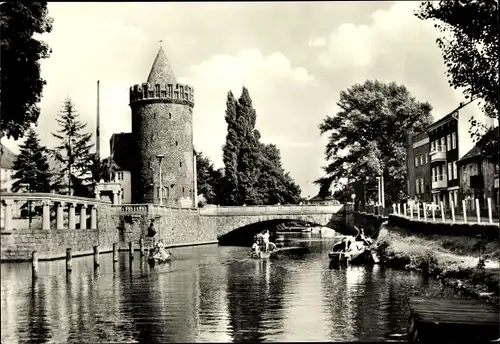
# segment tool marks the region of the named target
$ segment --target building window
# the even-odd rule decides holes
[[[435,166],[433,169],[432,167],[431,174],[431,180],[435,182],[436,180],[437,182],[437,176],[436,171],[437,173]]]
[[[453,179],[458,179],[458,174],[457,163],[455,160],[453,163]]]
[[[448,180],[452,180],[453,175],[452,174],[452,163],[449,163],[447,164],[448,168]]]
[[[438,151],[445,151],[445,137],[442,137],[440,141],[441,143],[439,148]]]
[[[179,164],[180,167],[182,167],[182,161],[180,161]]]
[[[429,160],[428,159],[428,154],[426,151],[425,156],[425,163],[427,164]]]
[[[160,97],[160,86],[161,85],[157,84],[155,86],[155,95],[156,97]]]
[[[452,135],[452,149],[456,149],[457,148],[456,145],[457,145],[456,138],[456,132],[453,132]]]
[[[419,162],[418,157],[419,156],[415,157],[415,167],[418,167],[418,160]]]
[[[420,192],[419,187],[420,189],[420,182],[418,178],[416,180],[416,194],[419,194]]]
[[[499,170],[500,168],[499,167],[500,165],[498,164],[495,165],[495,171],[494,169],[495,173],[495,174],[499,174]]]
[[[424,165],[423,164],[423,155],[420,155],[420,166]]]
[[[117,176],[118,174],[118,180],[123,180],[124,179],[124,175],[123,172],[118,172]]]
[[[173,114],[169,113],[169,119],[172,119],[172,115]]]
[[[451,149],[451,136],[449,133],[446,138],[447,138],[447,146],[446,151],[450,151]]]
[[[121,198],[124,199],[124,190],[122,187],[121,192]]]
[[[457,205],[458,201],[458,190],[455,190],[454,193],[454,202],[455,206]]]

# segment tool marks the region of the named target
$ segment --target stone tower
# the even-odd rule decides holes
[[[162,204],[168,206],[178,206],[189,207],[194,206],[195,194],[194,175],[193,126],[194,89],[190,86],[178,83],[162,48],[160,48],[153,64],[146,83],[136,84],[130,88],[130,105],[132,113],[132,137],[136,147],[136,157],[137,161],[133,163],[135,167],[132,173],[132,202],[136,204],[147,203],[160,204],[160,194],[162,194]],[[161,184],[160,181],[160,170],[159,155],[163,155],[161,162]]]

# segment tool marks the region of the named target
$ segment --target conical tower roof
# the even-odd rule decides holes
[[[162,84],[175,83],[177,82],[169,62],[166,56],[162,47],[161,46],[155,59],[148,77],[147,82],[150,84]]]

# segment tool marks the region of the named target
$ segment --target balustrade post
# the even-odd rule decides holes
[[[421,203],[417,202],[417,210],[416,208],[417,212],[417,218],[420,222],[420,204]]]
[[[477,223],[480,223],[481,222],[480,215],[480,210],[479,199],[475,199],[476,211],[477,219]]]
[[[423,211],[424,221],[427,222],[427,215],[426,208],[427,210],[426,204],[427,203],[423,203]]]
[[[453,200],[450,200],[451,213],[452,217],[452,223],[455,223],[455,208],[454,210],[455,205]]]
[[[462,200],[463,213],[464,223],[467,223],[467,212],[466,201],[464,200]]]
[[[413,207],[411,203],[409,206],[410,216],[410,218],[413,219]]]
[[[440,204],[440,208],[442,220],[443,224],[446,220],[445,219],[444,207],[444,204],[441,200]]]
[[[401,215],[401,205],[399,202],[397,205],[397,211],[398,215]]]
[[[407,206],[406,202],[403,206],[404,214],[405,218],[407,215]]]
[[[49,230],[50,228],[50,201],[43,201],[42,206],[42,229],[45,230]]]
[[[64,227],[64,207],[65,203],[63,202],[59,202],[57,203],[56,214],[56,229],[58,230],[62,230]]]
[[[100,200],[100,191],[95,191],[95,198],[98,200]]]
[[[488,208],[488,212],[489,222],[491,224],[493,223],[492,208],[491,199],[489,196],[487,199]]]
[[[91,229],[97,229],[97,205],[92,205],[91,210]]]
[[[74,203],[69,203],[68,206],[68,229],[74,229],[76,228],[75,223],[75,208],[76,204]]]
[[[87,206],[86,204],[82,204],[80,211],[80,229],[86,229],[86,220],[87,214],[86,212]]]
[[[11,230],[13,229],[12,212],[12,202],[10,201],[5,201],[4,212],[4,229],[7,230]]]

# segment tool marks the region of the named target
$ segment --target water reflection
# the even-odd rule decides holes
[[[425,292],[440,289],[439,284],[430,280],[426,285],[418,275],[384,269],[377,266],[332,270],[328,268],[327,251],[332,242],[312,235],[287,236],[287,246],[300,246],[305,249],[287,253],[276,260],[253,260],[248,258],[248,248],[207,246],[173,249],[175,260],[169,263],[150,267],[138,253],[131,262],[126,252],[120,254],[119,262],[113,264],[111,255],[102,254],[99,268],[94,270],[92,257],[73,258],[73,272],[66,277],[65,261],[39,262],[39,279],[32,281],[30,264],[1,264],[1,343],[50,343],[113,342],[124,343],[206,342],[318,341],[381,340],[389,333],[403,333],[407,324],[407,308],[403,297],[410,283]]]

